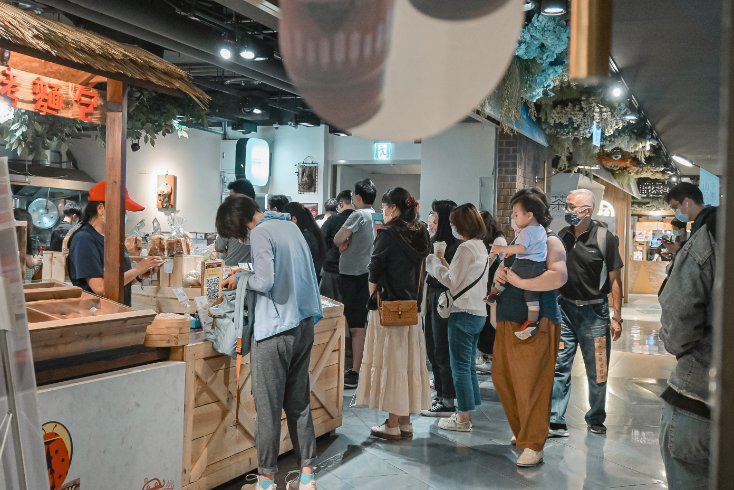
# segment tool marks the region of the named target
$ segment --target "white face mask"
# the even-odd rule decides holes
[[[514,219],[511,219],[511,223],[510,223],[512,228],[516,233],[519,232],[520,228],[516,223]]]
[[[451,226],[452,234],[456,239],[461,240],[463,241],[464,239],[458,232],[456,227],[452,224]]]

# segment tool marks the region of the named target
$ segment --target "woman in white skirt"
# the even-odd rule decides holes
[[[376,298],[378,291],[382,301],[418,300],[424,261],[430,250],[430,242],[427,230],[417,219],[417,202],[406,189],[397,187],[386,192],[382,199],[382,210],[385,226],[377,235],[369,270],[369,285],[371,296],[371,306],[364,353],[356,396],[356,404],[387,412],[388,416],[384,423],[371,429],[372,436],[390,440],[410,439],[413,433],[410,416],[430,407],[431,402],[428,372],[425,361],[426,357],[425,340],[420,324],[397,327],[384,327],[381,323]]]

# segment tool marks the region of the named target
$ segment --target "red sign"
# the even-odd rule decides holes
[[[39,76],[9,67],[0,66],[0,96],[4,96],[11,106],[44,114],[70,118],[88,122],[103,122],[104,112],[104,100],[96,89],[47,77]]]

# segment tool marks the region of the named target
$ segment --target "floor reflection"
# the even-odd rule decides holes
[[[517,453],[510,444],[511,432],[489,376],[480,377],[483,403],[474,415],[474,430],[470,433],[448,433],[437,429],[437,419],[416,417],[414,421],[414,440],[394,443],[374,439],[369,436],[369,427],[384,421],[385,414],[362,408],[348,408],[354,390],[345,391],[344,421],[336,436],[319,439],[320,457],[317,472],[319,489],[439,489],[534,488],[565,489],[629,487],[666,488],[664,470],[659,451],[658,438],[661,402],[659,396],[676,359],[666,353],[658,338],[660,309],[655,297],[634,297],[624,309],[625,327],[622,338],[613,344],[608,381],[606,437],[587,433],[584,415],[588,408],[586,378],[582,360],[578,354],[572,373],[572,395],[567,416],[571,435],[566,439],[552,439],[547,442],[544,465],[531,469],[518,469],[514,464]],[[283,480],[287,471],[296,469],[296,458],[291,454],[280,459],[279,489],[285,487]],[[244,479],[219,487],[223,490],[239,490]]]

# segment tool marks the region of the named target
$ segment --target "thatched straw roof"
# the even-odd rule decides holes
[[[204,109],[210,99],[206,93],[194,85],[187,73],[177,67],[142,49],[113,41],[95,33],[47,19],[4,3],[0,3],[0,47],[57,63],[62,64],[133,84],[166,92],[176,92],[188,95]]]

